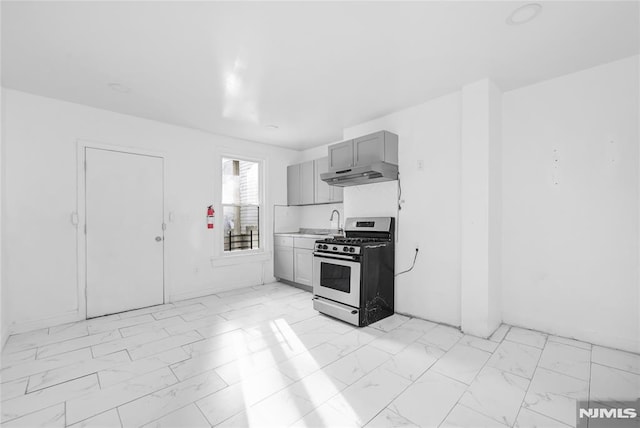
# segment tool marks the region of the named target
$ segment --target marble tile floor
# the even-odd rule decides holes
[[[397,315],[365,328],[357,328],[317,313],[312,307],[309,293],[278,282],[94,319],[11,336],[3,350],[0,374],[2,427],[288,427],[562,427],[575,426],[575,400],[614,401],[640,397],[640,356],[569,339],[504,325],[488,340],[462,334],[459,330],[430,322]]]

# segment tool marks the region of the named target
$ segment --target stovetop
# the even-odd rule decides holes
[[[333,237],[335,238],[330,238],[322,240],[316,241],[318,243],[334,244],[347,245],[359,245],[367,243],[378,242],[384,242],[387,240],[379,238],[361,237],[357,238],[343,237]]]
[[[339,237],[316,241],[315,248],[317,255],[330,253],[333,254],[340,254],[352,256],[357,256],[366,251],[369,245],[374,244],[381,246],[385,246],[390,245],[390,240],[372,237],[345,238]]]
[[[314,247],[317,256],[321,256],[329,254],[334,255],[350,256],[356,258],[364,252],[369,250],[372,244],[376,244],[375,247],[389,247],[393,252],[394,226],[394,219],[390,217],[360,217],[356,218],[348,218],[345,223],[345,237],[334,237],[321,240],[317,240]]]

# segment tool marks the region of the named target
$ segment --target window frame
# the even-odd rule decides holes
[[[219,227],[219,234],[220,238],[216,240],[216,244],[217,248],[215,252],[222,259],[230,259],[248,257],[265,253],[265,238],[264,234],[265,220],[265,213],[264,209],[265,203],[264,199],[265,195],[265,159],[227,153],[219,154],[218,163],[220,169],[218,186],[220,211],[216,227]],[[224,177],[223,160],[228,159],[258,163],[258,204],[223,204],[223,189]],[[259,231],[258,248],[232,251],[226,251],[224,243],[225,238],[224,227],[224,207],[228,206],[232,207],[243,206],[257,206],[259,211],[258,229]]]

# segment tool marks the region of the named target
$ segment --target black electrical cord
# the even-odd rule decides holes
[[[417,248],[416,247],[414,258],[412,264],[410,268],[404,271],[395,274],[395,278],[396,277],[400,275],[411,271],[415,266],[419,249]]]
[[[401,203],[402,205],[402,198],[401,200],[402,195],[402,191],[400,177],[400,173],[398,173],[398,210],[399,212],[402,208]]]

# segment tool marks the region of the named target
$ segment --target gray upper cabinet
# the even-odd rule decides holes
[[[355,161],[354,166],[365,165],[381,161],[385,159],[385,147],[384,132],[380,132],[355,139],[354,140],[354,153]]]
[[[379,162],[385,162],[398,165],[398,135],[385,131],[380,131],[365,136],[332,145],[328,147],[329,157],[329,171],[334,172],[353,167],[364,166]]]
[[[354,165],[354,159],[353,140],[349,140],[329,146],[328,153],[329,171],[333,172],[344,169],[348,169]]]
[[[287,201],[288,205],[305,205],[314,203],[314,161],[309,161],[303,163],[287,166]]]
[[[328,185],[327,183],[319,179],[322,173],[328,172],[328,159],[326,156],[325,158],[317,159],[314,162],[315,173],[316,179],[314,192],[315,202],[318,203],[327,203],[331,202],[331,190],[333,186]]]
[[[314,161],[308,161],[300,164],[300,205],[314,204]]]
[[[320,175],[329,171],[328,157],[318,159],[314,160],[315,176],[314,202],[318,204],[322,203],[343,202],[343,187],[332,186],[321,180]]]
[[[300,193],[300,164],[292,165],[287,167],[287,201],[288,205],[300,205]]]

